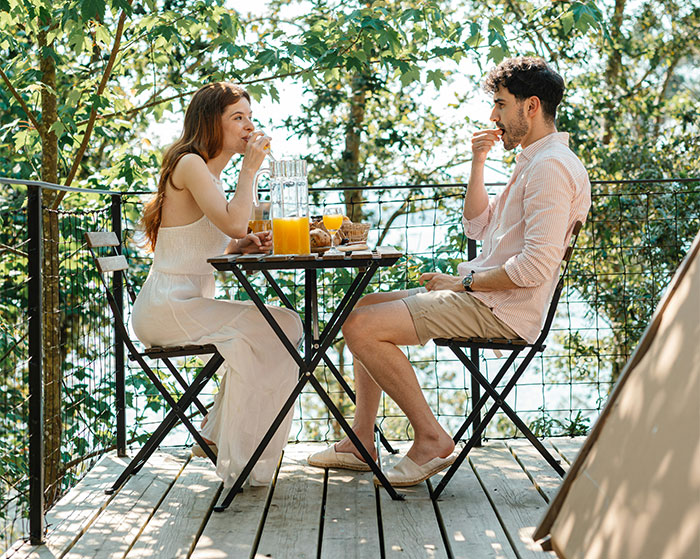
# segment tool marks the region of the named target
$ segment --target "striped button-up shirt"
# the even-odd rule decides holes
[[[470,220],[463,218],[466,236],[482,241],[482,252],[473,260],[461,263],[457,269],[462,277],[471,271],[477,272],[504,266],[508,277],[520,287],[508,290],[472,292],[475,296],[492,309],[493,313],[524,339],[533,343],[541,330],[553,291],[557,281],[561,262],[575,222],[585,220],[591,203],[591,188],[587,173],[582,163],[568,147],[568,133],[552,133],[528,146],[519,154],[512,177],[503,191],[490,199],[488,207],[479,216]]]

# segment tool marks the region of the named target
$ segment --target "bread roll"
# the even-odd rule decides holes
[[[327,232],[317,228],[310,230],[310,243],[312,248],[330,246],[331,241],[331,237]]]

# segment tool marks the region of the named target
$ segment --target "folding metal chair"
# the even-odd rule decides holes
[[[432,499],[437,499],[472,449],[481,442],[481,435],[500,407],[516,426],[560,476],[564,476],[564,471],[560,464],[506,402],[507,397],[537,353],[544,351],[546,339],[553,321],[564,284],[569,264],[582,224],[579,220],[573,227],[570,243],[563,257],[561,273],[553,294],[545,321],[540,334],[535,342],[529,343],[523,339],[494,339],[472,338],[434,339],[436,345],[450,348],[485,392],[477,402],[472,404],[472,410],[452,439],[457,443],[471,425],[473,429],[471,436],[453,464],[431,494]],[[486,379],[477,366],[464,352],[465,347],[471,350],[487,349],[510,352],[500,369],[490,382]],[[528,350],[504,388],[499,392],[497,387],[511,367],[520,353]],[[490,397],[494,402],[480,422],[478,418]]]
[[[121,242],[114,232],[97,231],[85,233],[86,241],[96,265],[100,279],[105,289],[109,305],[115,318],[115,326],[128,351],[130,360],[137,362],[171,408],[163,420],[112,486],[105,493],[111,494],[124,484],[130,476],[138,472],[179,420],[183,423],[209,458],[216,464],[216,456],[187,416],[187,410],[193,403],[204,416],[207,410],[198,398],[199,393],[225,360],[213,344],[160,347],[152,347],[141,353],[136,347],[129,335],[121,310],[121,290],[115,294],[114,281],[112,288],[103,276],[108,273],[125,274],[128,268],[127,260],[121,253]],[[212,354],[206,364],[199,370],[191,383],[187,381],[169,359],[175,357],[195,356]],[[183,390],[177,401],[170,393],[148,364],[145,358],[162,360]],[[133,287],[127,279],[126,284],[131,303],[136,299]],[[99,252],[109,252],[102,257]]]

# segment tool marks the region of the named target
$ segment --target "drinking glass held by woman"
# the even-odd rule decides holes
[[[269,150],[270,138],[254,128],[249,94],[239,86],[228,83],[214,83],[203,87],[195,93],[186,112],[182,136],[164,153],[157,193],[145,207],[142,220],[146,236],[154,255],[149,275],[134,304],[132,322],[135,334],[146,345],[214,344],[225,359],[220,387],[213,406],[202,425],[202,435],[213,443],[218,454],[216,471],[227,487],[233,484],[296,383],[298,367],[252,302],[214,299],[215,291],[214,271],[206,259],[224,253],[250,253],[270,250],[271,236],[269,230],[247,235],[247,226],[253,203],[253,178]],[[281,450],[286,443],[292,419],[290,413],[250,475],[250,484],[265,484],[271,479]],[[293,343],[298,343],[302,336],[301,321],[295,312],[279,307],[268,308]],[[235,154],[243,154],[235,195],[227,201],[220,179],[221,173]]]

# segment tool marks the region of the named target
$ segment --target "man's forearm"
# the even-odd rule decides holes
[[[475,273],[473,276],[473,282],[471,286],[472,291],[497,291],[513,289],[520,287],[512,281],[506,272],[504,266]]]
[[[484,181],[484,163],[472,161],[472,167],[463,209],[464,217],[468,220],[474,219],[483,213],[488,205],[488,195],[485,188]]]

